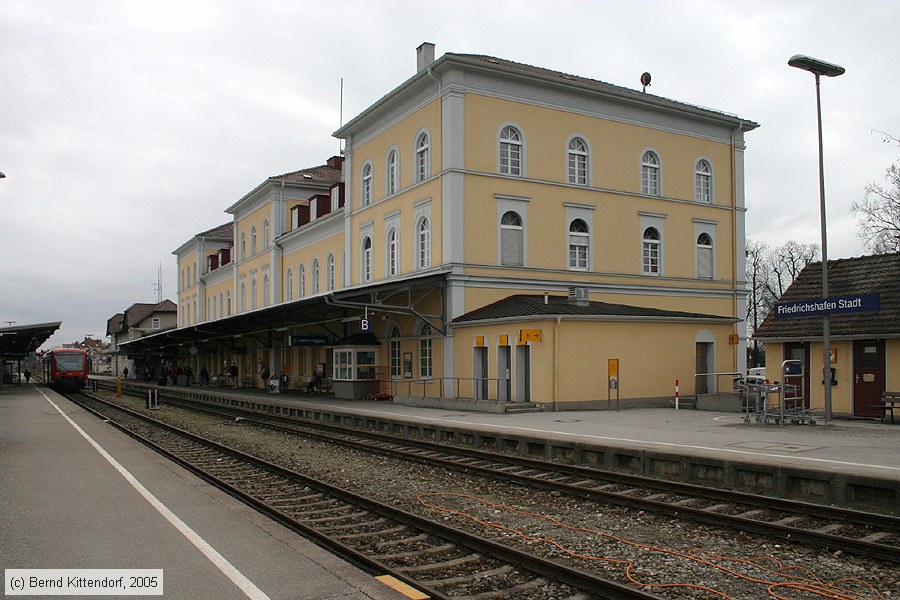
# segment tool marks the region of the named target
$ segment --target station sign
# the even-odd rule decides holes
[[[817,316],[851,314],[863,312],[880,312],[880,293],[873,294],[862,294],[842,296],[824,299],[817,299],[775,303],[773,309],[776,319],[811,317]]]
[[[310,346],[327,345],[328,341],[327,336],[311,336],[293,335],[289,337],[289,346]]]
[[[528,342],[541,342],[541,329],[523,329],[519,331],[518,341],[518,345],[524,345]]]

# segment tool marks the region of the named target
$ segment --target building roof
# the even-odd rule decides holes
[[[158,313],[168,313],[177,312],[177,305],[170,300],[166,299],[159,303],[135,303],[123,313],[119,313],[110,318],[107,323],[107,335],[122,333],[132,327],[136,327],[141,322],[152,315]]]
[[[11,355],[34,352],[39,347],[61,326],[61,322],[47,322],[49,323],[33,324],[0,328],[0,356],[9,359]]]
[[[830,316],[830,337],[880,337],[900,335],[900,253],[895,253],[828,261],[829,297],[880,293],[880,311]],[[754,335],[761,340],[798,339],[822,337],[822,316],[776,319],[772,310]],[[822,262],[808,264],[780,299],[781,302],[820,299],[822,295]]]
[[[550,81],[558,81],[590,88],[600,92],[605,92],[618,96],[629,97],[634,100],[662,105],[668,105],[682,109],[686,108],[703,112],[712,113],[720,117],[738,120],[737,116],[729,113],[673,100],[633,89],[615,85],[594,79],[521,63],[488,55],[447,53],[444,55],[479,63],[494,69],[520,72],[532,76],[537,76]],[[743,122],[745,131],[753,129],[759,126],[756,122],[739,119]]]
[[[445,53],[439,58],[391,91],[357,115],[333,134],[340,138],[346,137],[369,115],[378,111],[392,99],[420,81],[429,80],[434,72],[446,67],[458,66],[488,70],[560,86],[570,87],[610,98],[643,105],[664,111],[672,111],[701,119],[722,122],[734,127],[739,126],[742,131],[749,131],[759,127],[758,123],[718,110],[676,101],[649,93],[611,84],[598,80],[516,62],[488,55],[456,53]]]
[[[537,317],[604,318],[608,320],[654,320],[659,321],[682,320],[692,320],[736,322],[733,318],[713,315],[666,310],[594,301],[573,302],[563,296],[523,295],[513,295],[465,314],[453,320],[454,324],[482,321],[511,320],[520,320]]]
[[[220,238],[226,240],[232,240],[234,227],[233,221],[228,222],[203,232],[196,234],[195,237],[212,238]]]
[[[332,168],[327,165],[322,165],[292,172],[269,177],[269,180],[281,182],[330,186],[340,181],[342,170]]]
[[[123,330],[125,316],[124,313],[118,313],[110,318],[107,323],[107,328],[106,335],[109,335],[121,333]]]

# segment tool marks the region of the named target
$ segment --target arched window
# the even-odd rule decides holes
[[[568,265],[571,270],[587,270],[589,264],[588,260],[589,252],[589,230],[587,225],[583,219],[574,219],[570,225],[569,230],[569,239],[568,246],[569,254]]]
[[[257,232],[255,224],[251,229],[251,249],[250,247],[251,256],[255,256],[257,253]]]
[[[391,328],[389,335],[390,361],[391,376],[398,378],[402,376],[401,350],[400,329],[396,325]]]
[[[420,352],[419,360],[420,370],[420,378],[425,378],[432,377],[432,342],[431,337],[432,331],[430,326],[426,324],[422,328],[420,334],[419,348]]]
[[[395,149],[390,149],[387,159],[386,184],[386,191],[387,195],[394,195],[399,189],[399,152]]]
[[[420,220],[417,232],[417,268],[421,269],[429,267],[431,262],[431,257],[430,224],[429,219],[426,217]]]
[[[240,242],[240,246],[241,260],[244,260],[246,257],[246,232],[241,232]]]
[[[226,301],[226,308],[227,310],[225,314],[227,316],[231,316],[232,312],[231,295],[231,290],[227,290],[225,295]]]
[[[311,275],[312,281],[312,292],[314,295],[319,293],[319,262],[318,258],[314,258],[312,264],[312,271]]]
[[[362,246],[362,278],[363,282],[368,282],[372,280],[372,257],[373,251],[371,238],[367,236],[363,239]]]
[[[250,301],[252,311],[257,308],[258,304],[258,298],[257,300],[258,292],[258,288],[257,281],[254,276],[251,280]]]
[[[430,142],[428,132],[422,132],[417,136],[415,145],[416,167],[416,182],[422,182],[430,176]]]
[[[328,254],[326,261],[326,266],[327,290],[333,291],[335,287],[335,259],[333,254]]]
[[[660,163],[658,155],[652,151],[647,151],[642,155],[641,170],[641,193],[647,195],[656,196],[660,196]]]
[[[219,296],[219,308],[218,312],[220,316],[221,317],[223,318],[228,315],[224,312],[224,295],[220,291]]]
[[[518,176],[522,174],[523,141],[519,130],[511,126],[506,126],[501,130],[499,138],[499,171],[501,174],[514,175]]]
[[[246,309],[246,286],[245,282],[241,282],[240,289],[240,311],[245,313]]]
[[[306,280],[305,265],[301,263],[298,267],[298,286],[299,298],[306,298]]]
[[[695,172],[695,199],[697,202],[712,203],[712,172],[710,163],[706,160],[702,159],[697,162]]]
[[[268,274],[264,274],[263,279],[263,307],[269,306],[270,302],[270,282]]]
[[[394,276],[399,274],[399,243],[396,229],[392,228],[388,234],[387,247],[387,258],[388,276]]]
[[[372,188],[373,182],[372,167],[371,163],[367,163],[362,167],[361,184],[361,206],[365,207],[372,203]]]
[[[646,275],[659,275],[660,271],[660,253],[661,241],[659,232],[657,229],[650,227],[643,232],[642,249],[642,273]]]
[[[573,184],[584,185],[588,185],[588,152],[587,145],[583,139],[578,137],[574,137],[569,141],[568,148],[568,182]]]
[[[293,273],[291,268],[288,268],[286,273],[285,288],[285,300],[289,301],[293,300]]]
[[[701,233],[697,239],[697,274],[698,278],[712,279],[713,275],[713,242],[711,236],[706,233]]]
[[[522,220],[519,214],[513,211],[508,211],[502,215],[500,225],[500,261],[501,265],[512,266],[523,266],[524,244],[523,242],[524,232]]]
[[[208,297],[207,299],[205,321],[209,321],[211,317],[211,301]]]

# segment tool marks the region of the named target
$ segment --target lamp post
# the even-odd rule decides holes
[[[820,76],[835,77],[843,74],[846,70],[841,66],[803,55],[798,54],[791,57],[788,62],[789,66],[810,72],[815,76],[818,136],[819,181],[820,203],[820,217],[822,256],[822,299],[828,299],[828,268],[826,216],[822,127],[820,87]],[[830,344],[830,320],[827,314],[823,316],[823,376],[825,399],[825,419],[826,423],[832,422],[832,384],[830,368],[831,351]]]

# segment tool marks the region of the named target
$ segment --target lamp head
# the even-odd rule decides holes
[[[841,75],[845,73],[845,68],[839,65],[831,63],[801,54],[798,54],[791,57],[788,62],[789,66],[808,71],[821,76],[833,77]]]

